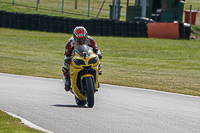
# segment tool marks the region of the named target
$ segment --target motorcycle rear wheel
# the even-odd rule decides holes
[[[84,106],[86,103],[86,101],[79,100],[75,95],[75,100],[77,105],[82,106]]]
[[[86,99],[88,107],[92,108],[94,105],[94,88],[93,81],[91,77],[87,77],[85,78],[86,88]]]

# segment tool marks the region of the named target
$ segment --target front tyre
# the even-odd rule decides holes
[[[86,103],[86,101],[79,100],[75,95],[75,100],[77,105],[80,106],[84,106]]]
[[[95,90],[93,83],[92,77],[86,77],[85,79],[86,93],[86,99],[88,107],[92,108],[94,105],[94,88]]]

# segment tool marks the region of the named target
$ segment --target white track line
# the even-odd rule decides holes
[[[13,117],[20,119],[22,122],[24,124],[31,128],[33,128],[39,130],[43,132],[50,133],[54,133],[52,132],[47,130],[36,125],[21,117],[6,111],[3,111]]]

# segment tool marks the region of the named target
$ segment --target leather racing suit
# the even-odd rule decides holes
[[[66,88],[66,85],[70,85],[70,83],[69,78],[70,80],[69,71],[69,62],[70,64],[72,54],[74,49],[75,49],[79,46],[81,45],[79,44],[77,44],[74,40],[73,35],[71,38],[70,37],[66,43],[65,48],[65,52],[63,57],[64,63],[62,67],[63,75],[63,79],[65,86],[65,90],[68,91],[70,90]],[[96,53],[99,57],[100,60],[102,57],[100,50],[97,46],[96,42],[95,41],[92,37],[88,36],[87,35],[87,39],[85,43],[87,45],[90,47],[92,47],[94,53]],[[101,68],[101,64],[99,62],[99,69]]]

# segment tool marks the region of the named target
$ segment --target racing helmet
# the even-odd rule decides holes
[[[86,43],[87,37],[88,34],[86,29],[82,26],[79,26],[75,27],[75,28],[73,32],[73,36],[74,40],[77,44],[81,44],[81,45],[85,43]]]

